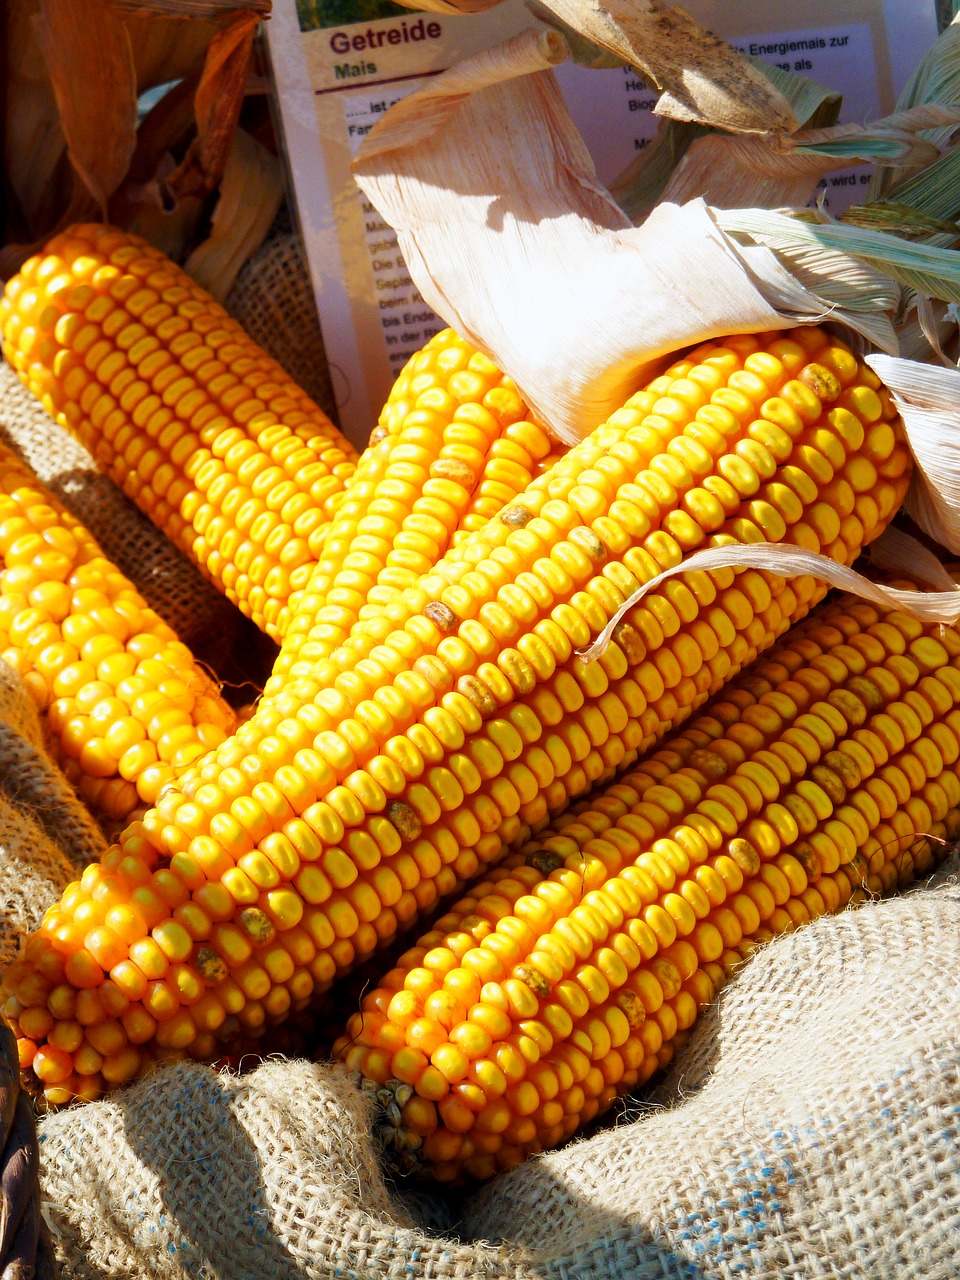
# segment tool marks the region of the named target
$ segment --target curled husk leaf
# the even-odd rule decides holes
[[[783,328],[832,316],[864,331],[864,316],[802,285],[767,247],[737,242],[723,232],[705,202],[658,206],[641,227],[634,227],[601,184],[549,70],[567,54],[560,35],[540,27],[464,61],[391,108],[363,142],[353,166],[360,187],[395,230],[411,276],[427,303],[451,326],[485,352],[512,377],[542,422],[567,443],[581,438],[612,412],[653,373],[660,358],[690,343],[728,334]]]
[[[905,431],[915,464],[903,507],[920,529],[954,554],[960,553],[960,368],[923,363],[878,354],[867,357],[867,361],[888,388],[903,419]]]
[[[960,588],[936,557],[914,539],[898,530],[889,529],[871,544],[871,555],[877,567],[912,582],[925,581],[939,589],[929,592],[918,591],[915,587],[895,587],[874,580],[821,554],[802,549],[790,544],[764,543],[714,546],[692,553],[681,562],[653,577],[628,597],[593,643],[578,654],[584,661],[595,661],[604,654],[621,620],[647,594],[669,578],[685,572],[718,570],[722,568],[759,569],[788,578],[811,575],[836,588],[878,604],[881,608],[902,610],[929,624],[955,625],[960,618]]]

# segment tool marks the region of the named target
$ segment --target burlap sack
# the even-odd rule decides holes
[[[280,364],[300,387],[336,422],[336,404],[301,237],[291,229],[288,215],[283,210],[268,238],[240,272],[225,303],[226,308],[252,338]]]
[[[711,1015],[702,1017],[675,1069],[653,1101],[590,1138],[531,1162],[461,1201],[437,1191],[416,1210],[384,1181],[372,1146],[365,1100],[341,1069],[299,1061],[272,1061],[241,1078],[191,1064],[168,1067],[112,1098],[46,1118],[41,1123],[42,1185],[67,1278],[137,1277],[401,1280],[492,1277],[636,1280],[750,1276],[756,1280],[837,1276],[945,1280],[960,1273],[960,1023],[960,887],[952,882],[823,920],[775,943],[750,962]]]
[[[45,908],[56,900],[67,883],[76,878],[83,867],[100,856],[106,847],[102,833],[44,750],[40,722],[34,705],[15,673],[0,660],[0,972],[14,959],[22,939],[38,927]]]
[[[107,478],[99,473],[89,452],[47,414],[32,393],[23,386],[14,371],[0,358],[0,441],[16,452],[74,516],[90,530],[106,554],[137,586],[149,603],[197,655],[214,665],[233,648],[241,620],[237,611]]]

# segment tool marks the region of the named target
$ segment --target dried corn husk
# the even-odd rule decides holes
[[[229,151],[246,82],[246,68],[255,26],[270,5],[267,0],[20,0],[9,0],[6,10],[9,75],[4,91],[4,165],[12,198],[1,233],[0,278],[9,275],[35,247],[71,221],[98,215],[145,232],[176,256],[184,249],[183,237],[192,237],[198,211],[176,209],[180,199],[204,199],[218,184]],[[182,163],[175,164],[150,129],[143,147],[137,128],[139,95],[152,86],[184,80],[190,85],[190,127],[194,140]],[[172,211],[175,217],[167,221],[157,215]]]
[[[938,104],[949,107],[960,104],[960,19],[956,18],[942,31],[937,41],[924,52],[898,100],[896,109],[904,110],[923,104]],[[894,169],[886,169],[873,175],[867,194],[869,200],[897,198],[892,193],[905,176]],[[936,146],[946,146],[952,139],[954,131],[948,124],[930,134],[930,139]]]
[[[126,174],[135,147],[137,116],[137,84],[131,46],[123,20],[102,0],[62,0],[58,3],[43,3],[34,24],[51,77],[70,164],[105,218],[107,202]]]
[[[928,165],[940,158],[939,148],[916,133],[938,125],[960,124],[960,109],[922,105],[866,125],[847,125],[785,133],[774,133],[761,137],[712,134],[694,141],[666,183],[662,199],[680,203],[700,195],[714,206],[771,208],[781,205],[805,206],[814,198],[819,181],[826,173],[860,163],[916,167]]]
[[[771,329],[828,316],[850,326],[868,342],[894,353],[898,346],[891,319],[904,289],[924,286],[936,275],[945,298],[960,290],[960,259],[948,249],[908,241],[879,231],[761,209],[712,210],[703,201],[657,206],[640,228],[632,227],[598,182],[548,71],[565,53],[557,33],[532,30],[453,69],[391,110],[365,141],[353,166],[362,189],[396,231],[410,272],[427,302],[510,373],[539,417],[565,440],[578,439],[624,401],[661,356],[697,340],[750,329]],[[960,619],[960,589],[925,549],[894,534],[877,551],[878,563],[901,578],[925,580],[937,589],[930,593],[879,584],[827,558],[790,546],[720,546],[698,552],[655,578],[624,604],[622,614],[667,577],[690,570],[756,566],[789,577],[809,574],[885,606],[906,609],[929,622],[953,623]],[[913,133],[952,114],[922,107],[891,118],[879,128],[817,131],[782,149],[817,160],[884,149],[891,160],[914,149]],[[621,615],[582,657],[599,658]],[[931,155],[920,142],[913,156]]]
[[[4,36],[6,42],[5,69],[7,77],[2,115],[3,137],[4,192],[9,202],[5,215],[9,236],[26,238],[31,225],[52,225],[62,203],[58,170],[64,163],[65,141],[59,122],[54,90],[34,27],[35,0],[9,0],[3,12]]]
[[[826,276],[829,297],[801,282],[763,245],[738,244],[721,230],[715,214],[702,202],[659,206],[641,228],[634,228],[600,183],[548,69],[566,56],[564,41],[553,31],[532,29],[505,44],[469,59],[394,106],[366,138],[353,164],[358,183],[397,232],[404,259],[427,304],[510,373],[541,420],[565,441],[581,438],[635,391],[663,355],[696,340],[724,334],[780,328],[829,316],[844,321],[886,350],[897,350],[886,314],[898,292],[880,272],[852,261],[848,265],[859,286],[848,307]],[[859,292],[866,280],[871,286],[866,303]],[[840,266],[842,254],[832,254],[831,271]],[[807,268],[808,282],[817,281],[816,269]]]
[[[185,158],[168,180],[168,188],[178,196],[188,194],[207,194],[215,188],[223,172],[238,119],[244,93],[246,77],[255,31],[260,19],[258,8],[232,13],[230,24],[217,31],[207,48],[203,71],[193,100],[197,122],[197,135]]]
[[[610,192],[635,226],[643,221],[657,204],[664,199],[667,187],[692,145],[705,136],[705,127],[664,118],[649,144],[636,154],[628,165],[611,183]],[[794,117],[804,129],[827,128],[837,123],[841,101],[840,94],[804,76],[751,59],[752,65],[769,79],[789,103]],[[743,180],[735,166],[727,165],[728,181],[736,185]],[[733,198],[732,190],[729,198],[708,197],[712,203],[726,204],[749,203]],[[789,203],[779,189],[772,203],[777,205]],[[582,61],[574,48],[572,52],[577,61]],[[706,191],[696,192],[708,199]]]
[[[243,130],[237,129],[220,186],[219,198],[213,214],[210,236],[188,257],[184,269],[215,298],[223,304],[243,264],[262,243],[280,208],[284,191],[282,166],[280,160]]]
[[[653,0],[595,0],[587,5],[580,0],[527,0],[532,14],[555,27],[575,49],[576,60],[594,67],[630,64],[662,93],[654,112],[676,120],[714,125],[736,132],[765,132],[771,129],[796,129],[796,122],[790,104],[762,68],[704,28],[680,7]],[[443,13],[472,13],[492,8],[501,0],[399,0],[407,7]]]
[[[662,93],[654,109],[658,115],[748,133],[796,129],[797,123],[789,102],[751,60],[702,27],[681,8],[654,0],[606,0],[602,3],[583,4],[580,0],[543,0],[534,11],[554,15],[562,24],[634,67]]]
[[[916,464],[904,507],[920,528],[952,553],[960,553],[960,368],[933,365],[875,354],[867,361],[889,389],[904,420],[905,429]]]

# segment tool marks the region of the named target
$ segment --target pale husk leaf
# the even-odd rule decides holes
[[[191,253],[184,266],[187,273],[219,302],[224,302],[240,270],[263,241],[280,208],[284,192],[282,162],[244,130],[237,129],[220,186],[218,200],[211,219],[211,234]]]
[[[691,146],[705,136],[706,127],[664,118],[657,132],[648,145],[638,152],[610,185],[610,192],[634,224],[642,222],[656,204],[665,199],[667,188]],[[806,77],[750,58],[751,64],[771,81],[787,100],[796,119],[802,126],[823,128],[835,125],[842,96]],[[736,166],[727,163],[727,152],[722,152],[721,180],[730,183],[732,194],[714,196],[705,189],[692,191],[714,204],[735,206],[756,203],[768,206],[805,203],[805,198],[794,199],[793,195],[810,189],[807,176],[803,175],[802,186],[771,188],[766,175],[756,175],[748,168],[744,175]],[[756,198],[734,199],[732,192],[742,181],[763,183],[756,191]],[[719,180],[711,171],[704,175],[716,186]],[[679,203],[682,198],[676,191],[669,199]]]
[[[769,210],[718,211],[716,218],[725,231],[736,236],[746,234],[753,240],[775,247],[779,254],[818,249],[858,258],[861,262],[904,287],[949,302],[960,302],[960,254],[953,250],[935,245],[914,243],[889,233],[840,223],[816,223]]]
[[[72,166],[105,215],[107,200],[119,185],[127,171],[136,141],[137,107],[136,73],[129,39],[123,19],[102,0],[43,0],[36,19],[36,30],[50,72],[60,120]]]
[[[858,163],[920,167],[936,161],[941,153],[932,143],[916,136],[918,131],[948,120],[960,124],[960,111],[930,105],[864,125],[845,125],[758,137],[711,134],[693,141],[663,190],[662,198],[679,204],[701,195],[711,205],[728,208],[804,206],[814,198],[820,180],[829,172]]]
[[[740,247],[722,233],[704,202],[659,206],[642,226],[634,229],[600,183],[548,68],[563,56],[563,41],[554,32],[532,30],[456,66],[392,108],[364,140],[353,165],[359,185],[396,232],[410,274],[429,306],[511,375],[540,419],[565,441],[581,439],[636,390],[663,356],[695,341],[728,334],[782,328],[831,316],[875,337],[876,318],[821,298],[798,283],[767,249],[756,244]]]
[[[928,548],[915,537],[891,523],[869,546],[869,555],[872,568],[888,577],[907,579],[917,584],[925,584],[941,592],[950,592],[957,587],[957,578],[948,569],[938,554]]]
[[[872,355],[867,361],[890,391],[904,422],[904,428],[916,464],[903,507],[922,530],[953,553],[960,553],[960,372],[957,368],[916,362],[883,355]]]
[[[784,577],[813,576],[834,587],[871,601],[886,609],[900,609],[925,622],[953,625],[960,619],[960,588],[925,548],[907,535],[898,532],[886,554],[881,546],[879,553],[885,569],[894,569],[912,581],[931,581],[941,589],[929,592],[893,587],[873,581],[864,575],[825,556],[786,544],[757,543],[714,546],[692,553],[678,564],[663,571],[645,583],[627,598],[592,644],[577,654],[589,663],[603,656],[621,619],[647,594],[668,579],[684,572],[717,570],[722,568],[759,569]],[[911,551],[905,551],[903,538],[912,543]],[[879,546],[885,534],[872,545]]]

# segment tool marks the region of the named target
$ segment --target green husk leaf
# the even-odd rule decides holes
[[[891,187],[884,198],[890,202],[910,206],[932,217],[941,218],[952,221],[960,215],[960,148],[954,147],[946,152],[936,161],[919,172],[904,178]]]
[[[931,144],[919,143],[911,136],[892,131],[888,132],[879,131],[874,133],[865,132],[859,136],[836,140],[831,143],[797,143],[796,151],[805,155],[821,157],[846,164],[857,161],[888,164],[904,164],[909,159],[911,163],[932,163],[940,154]]]
[[[840,215],[840,221],[852,226],[888,232],[909,239],[921,239],[936,235],[945,235],[955,240],[960,236],[960,229],[955,222],[931,216],[920,209],[891,201],[880,201],[875,203],[851,206]]]
[[[897,110],[901,111],[925,104],[939,104],[945,106],[957,106],[960,102],[960,25],[955,21],[942,32],[937,41],[924,52],[897,102]],[[874,173],[868,192],[868,200],[877,200],[890,196],[904,175],[893,169]],[[946,147],[955,132],[955,127],[946,125],[933,129],[925,136],[939,148]]]
[[[799,126],[803,128],[822,128],[832,126],[837,122],[842,102],[842,95],[810,78],[749,57],[750,64],[764,74],[789,103]]]
[[[716,218],[723,230],[737,238],[746,236],[773,249],[777,254],[836,253],[858,259],[861,263],[902,286],[947,302],[960,302],[960,254],[951,249],[913,243],[888,232],[837,223],[829,224],[811,222],[769,210],[749,209],[745,210],[716,210]],[[846,288],[842,279],[836,283],[844,293]]]

